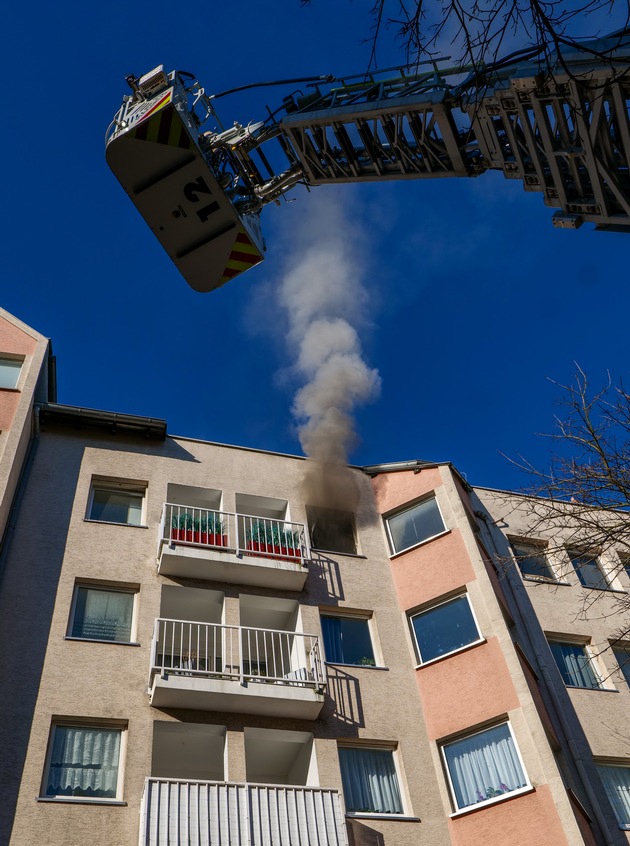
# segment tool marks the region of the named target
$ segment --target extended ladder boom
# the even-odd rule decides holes
[[[266,203],[277,200],[298,183],[313,184],[480,175],[490,169],[501,170],[506,178],[522,180],[525,190],[543,192],[545,204],[560,209],[552,218],[556,226],[575,229],[587,220],[598,228],[630,232],[630,35],[629,31],[587,43],[543,64],[534,49],[465,77],[460,68],[441,69],[435,62],[410,74],[407,69],[325,82],[286,96],[281,107],[266,121],[244,127],[238,124],[228,130],[202,131],[201,125],[215,114],[212,100],[196,82],[188,86],[180,73],[163,74],[159,68],[139,80],[130,80],[135,94],[125,100],[107,139],[107,161],[191,287],[209,291],[262,260],[264,247],[257,217]]]

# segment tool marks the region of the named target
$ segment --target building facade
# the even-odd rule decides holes
[[[561,608],[550,584],[523,576],[526,518],[505,532],[500,521],[519,508],[505,495],[470,488],[451,465],[416,461],[350,469],[357,505],[342,511],[308,501],[303,484],[306,459],[167,435],[165,421],[56,404],[47,341],[5,313],[0,314],[0,408],[14,408],[1,435],[4,531],[0,555],[0,845],[91,843],[142,846],[538,846],[625,844],[623,798],[613,806],[615,777],[630,758],[623,716],[630,696],[622,670],[615,664],[614,687],[621,694],[595,706],[589,697],[613,692],[611,681],[568,687],[557,662],[564,644],[600,644],[610,635],[601,628],[570,625],[571,602]],[[588,678],[588,665],[583,660],[580,679]],[[616,588],[630,589],[621,576]]]

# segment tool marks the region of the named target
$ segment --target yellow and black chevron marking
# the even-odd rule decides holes
[[[184,149],[189,149],[193,147],[193,143],[179,115],[173,105],[161,109],[142,122],[136,127],[129,130],[128,137],[146,141],[178,147]]]
[[[263,261],[263,257],[251,241],[243,228],[241,228],[236,238],[225,269],[220,281],[218,285],[221,285],[255,265]]]

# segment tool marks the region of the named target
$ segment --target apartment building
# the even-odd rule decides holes
[[[302,483],[308,463],[304,458],[170,436],[164,420],[60,405],[49,388],[49,342],[2,311],[0,334],[0,402],[17,408],[0,437],[5,485],[3,546],[0,552],[0,726],[1,844],[188,846],[478,846],[571,846],[629,842],[613,809],[607,775],[630,751],[605,727],[586,729],[582,690],[568,690],[558,669],[541,674],[542,632],[564,633],[560,622],[548,630],[544,607],[538,612],[508,543],[528,543],[525,527],[505,536],[492,497],[470,488],[452,466],[418,461],[349,469],[355,496],[347,509],[311,502]],[[588,635],[598,644],[603,632],[578,630],[565,623],[570,644]],[[627,685],[609,715],[621,732]]]

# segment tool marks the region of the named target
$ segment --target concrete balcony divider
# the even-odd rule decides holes
[[[139,846],[297,846],[302,843],[311,846],[347,846],[348,842],[338,791],[315,787],[178,780],[147,778],[141,806]]]
[[[306,579],[310,550],[306,528],[303,524],[171,503],[164,503],[158,537],[158,573],[169,575],[292,590],[301,590]]]
[[[312,719],[319,715],[323,704],[326,679],[319,638],[315,635],[290,631],[234,626],[159,618],[155,621],[151,652],[149,692],[153,706],[213,710]]]

